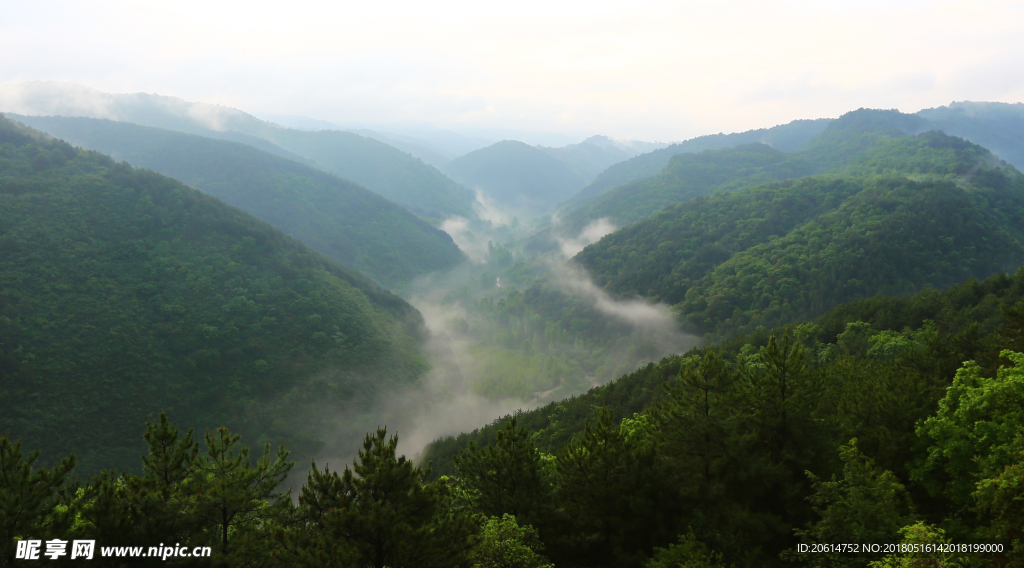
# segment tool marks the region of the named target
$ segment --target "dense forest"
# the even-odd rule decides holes
[[[653,363],[589,393],[498,420],[483,429],[432,443],[423,456],[439,479],[454,479],[475,492],[477,508],[489,514],[529,514],[558,566],[740,566],[798,564],[817,566],[1004,565],[1003,555],[922,555],[896,559],[868,553],[801,555],[794,553],[798,543],[1003,543],[1011,567],[1022,561],[1019,471],[1024,459],[1021,416],[1024,331],[1024,270],[1015,273],[900,297],[878,296],[839,306],[816,320],[744,335]]]
[[[1019,566],[1023,558],[1020,471],[1024,464],[1024,353],[1024,271],[910,296],[871,298],[837,307],[815,321],[766,330],[662,360],[581,396],[501,419],[481,430],[436,442],[426,452],[436,467],[420,467],[396,453],[397,437],[381,429],[367,435],[356,460],[341,471],[314,463],[296,501],[280,485],[293,466],[286,449],[264,445],[259,457],[226,428],[200,435],[176,428],[164,415],[146,425],[143,438],[148,447],[140,474],[103,473],[80,485],[67,482],[77,460],[70,455],[54,467],[40,468],[22,445],[0,436],[3,491],[29,497],[23,501],[4,501],[3,563],[12,563],[15,536],[95,539],[100,547],[146,547],[169,541],[212,550],[212,560],[170,557],[169,564],[240,566],[590,566],[703,567],[796,565],[886,568],[892,566]],[[826,553],[798,553],[800,544],[901,544],[896,550],[838,550]],[[98,565],[134,566],[163,560],[99,558]]]
[[[242,209],[280,229],[315,249],[368,275],[387,287],[401,286],[416,276],[433,271],[450,269],[466,258],[448,235],[399,206],[363,188],[316,169],[237,143],[114,121],[83,118],[53,117],[18,117],[22,122],[78,146],[104,153],[138,167],[148,168],[173,178]]]
[[[83,473],[106,467],[135,467],[141,443],[132,434],[144,419],[163,409],[201,428],[231,422],[257,438],[288,439],[293,448],[306,456],[323,446],[324,417],[293,415],[298,406],[310,411],[311,401],[340,403],[357,396],[372,397],[389,385],[413,383],[427,366],[418,346],[423,332],[421,315],[400,298],[249,215],[168,178],[50,138],[6,119],[0,119],[0,364],[5,393],[0,399],[0,429],[53,456],[75,447]]]
[[[635,294],[671,304],[693,331],[717,337],[818,316],[833,305],[878,293],[904,294],[928,287],[943,288],[973,276],[980,278],[1018,266],[1024,257],[1021,217],[1024,212],[1024,176],[977,145],[936,132],[890,137],[891,119],[910,120],[918,118],[857,110],[830,125],[806,151],[846,165],[827,174],[721,193],[680,203],[587,247],[573,260],[588,269],[598,285],[622,295]]]

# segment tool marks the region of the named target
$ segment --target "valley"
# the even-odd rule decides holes
[[[3,557],[25,531],[128,543],[165,537],[210,546],[228,566],[482,566],[482,547],[501,529],[533,554],[533,566],[701,567],[918,565],[909,554],[838,554],[817,560],[794,558],[792,549],[807,542],[1005,543],[1005,555],[943,558],[941,566],[1016,565],[1024,551],[1018,539],[1024,349],[1024,134],[1020,104],[958,103],[913,113],[871,109],[671,143],[593,137],[561,147],[465,138],[446,145],[392,131],[288,128],[236,109],[153,95],[114,95],[63,84],[34,84],[22,98],[0,100],[0,267],[0,468],[31,472],[20,481],[38,505],[4,530]]]

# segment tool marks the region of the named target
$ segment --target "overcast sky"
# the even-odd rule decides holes
[[[209,0],[31,2],[0,0],[0,83],[46,80],[71,81],[110,92],[152,92],[237,107],[255,114],[302,115],[341,123],[422,123],[455,130],[500,128],[666,141],[774,125],[798,118],[832,117],[859,107],[894,108],[911,112],[960,100],[1023,101],[1024,97],[1024,2],[992,1],[657,1],[379,2],[220,2]]]

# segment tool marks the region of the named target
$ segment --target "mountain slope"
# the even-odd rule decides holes
[[[947,106],[922,110],[915,114],[925,119],[934,127],[952,135],[964,138],[988,149],[1018,169],[1024,171],[1024,103],[1009,104],[1005,103],[964,101],[951,103]]]
[[[33,82],[0,88],[0,111],[39,116],[78,116],[109,119],[246,143],[285,157],[298,156],[322,169],[359,184],[372,191],[428,217],[439,218],[452,214],[471,216],[474,195],[419,159],[386,144],[351,132],[294,130],[264,121],[242,111],[224,106],[191,102],[178,98],[143,93],[125,94],[109,94],[71,83]]]
[[[972,276],[981,277],[1016,267],[1024,258],[1024,228],[1015,219],[1024,212],[1024,179],[1019,172],[1002,164],[984,148],[936,132],[890,138],[893,124],[915,125],[914,117],[859,110],[844,117],[809,152],[841,162],[849,152],[868,147],[834,173],[721,194],[680,203],[589,246],[573,260],[588,269],[597,283],[610,291],[668,302],[697,331],[720,335],[814,317],[835,304],[878,293],[908,293],[924,287],[944,287]]]
[[[82,118],[17,116],[22,122],[81,147],[111,155],[117,159],[167,175],[236,206],[275,226],[321,252],[365,273],[387,286],[399,286],[424,273],[450,268],[464,260],[464,256],[449,236],[395,204],[356,185],[320,171],[240,144],[115,121]]]
[[[419,348],[423,320],[406,302],[255,218],[169,178],[72,147],[0,117],[0,327],[0,430],[54,456],[76,451],[85,474],[102,467],[136,467],[140,451],[139,424],[164,409],[200,430],[226,424],[255,438],[287,440],[305,457],[324,445],[323,432],[334,428],[316,404],[342,405],[358,396],[371,398],[387,387],[412,382],[426,369]]]
[[[504,206],[519,211],[535,214],[541,213],[573,193],[585,184],[585,179],[566,163],[543,150],[517,141],[505,140],[455,159],[444,169],[452,178],[469,187],[479,189],[490,198]]]
[[[758,129],[739,133],[706,135],[645,153],[609,167],[592,182],[567,201],[560,209],[565,212],[576,208],[610,190],[626,184],[657,175],[666,167],[673,156],[686,153],[695,153],[710,149],[722,149],[747,144],[761,143],[786,152],[796,151],[805,145],[828,125],[831,119],[819,119],[815,120],[796,120],[786,124],[764,129]]]
[[[699,196],[755,184],[810,175],[818,169],[813,162],[801,156],[791,155],[762,144],[749,144],[721,150],[707,150],[698,154],[689,153],[672,156],[666,168],[657,176],[627,184],[605,193],[566,215],[559,228],[572,234],[579,232],[587,224],[597,219],[608,218],[615,226],[625,226],[650,216],[668,206]]]
[[[605,136],[592,136],[582,142],[556,148],[543,148],[546,152],[568,164],[572,170],[589,183],[599,174],[614,164],[621,162],[635,156],[639,153],[631,147],[617,142]],[[656,147],[665,145],[651,143],[647,145]]]
[[[604,218],[616,226],[628,225],[652,215],[665,207],[703,195],[824,172],[847,164],[869,149],[881,139],[926,130],[927,120],[893,111],[851,112],[831,122],[799,150],[787,153],[760,143],[674,155],[660,174],[609,190],[565,215],[558,225],[533,237],[534,247],[542,247],[552,231],[564,234],[576,234],[591,222]]]

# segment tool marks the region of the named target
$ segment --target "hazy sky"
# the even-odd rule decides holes
[[[0,0],[0,84],[42,79],[71,81],[111,92],[151,92],[228,105],[255,113],[303,115],[337,122],[378,124],[418,122],[456,130],[503,128],[666,141],[772,125],[798,118],[834,116],[859,107],[897,108],[910,112],[959,100],[1024,101],[1024,1],[661,1],[377,2],[149,1],[31,2]]]

